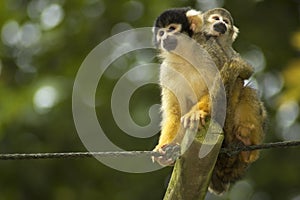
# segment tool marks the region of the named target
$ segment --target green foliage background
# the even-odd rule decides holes
[[[214,0],[210,1],[194,0],[143,0],[139,1],[115,0],[5,0],[0,2],[0,27],[1,31],[0,54],[0,153],[12,153],[86,151],[77,134],[72,117],[72,87],[77,72],[86,55],[99,43],[112,35],[129,28],[147,27],[152,26],[154,20],[164,10],[173,7],[190,6],[203,11],[208,6],[223,6],[231,12],[240,31],[240,35],[234,45],[235,49],[257,68],[257,72],[253,81],[260,88],[270,116],[266,142],[286,140],[300,140],[299,102],[300,98],[300,22],[300,0]],[[131,174],[117,171],[102,164],[95,159],[64,160],[0,161],[0,200],[31,199],[69,199],[150,200],[162,199],[170,176],[171,168],[143,174]],[[217,197],[209,194],[206,199],[296,200],[300,200],[300,147],[291,149],[275,149],[263,151],[260,159],[250,167],[245,179],[239,182],[223,197]],[[106,76],[101,79],[104,86],[97,94],[96,101],[99,120],[109,138],[122,148],[129,150],[152,150],[157,141],[159,135],[146,139],[135,139],[122,132],[114,122],[110,108],[110,101],[112,89],[120,76],[133,66],[134,60],[129,59],[126,66],[118,67],[118,71],[107,71]],[[159,86],[149,86],[141,87],[133,96],[130,105],[130,110],[133,118],[138,124],[145,125],[149,123],[148,112],[149,106],[159,102]],[[49,103],[43,91],[53,94]],[[54,9],[55,15],[46,16],[50,8]],[[48,24],[53,18],[59,21]]]

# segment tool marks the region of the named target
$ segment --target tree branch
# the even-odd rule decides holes
[[[224,137],[223,136],[222,130],[217,123],[212,125],[213,129],[212,133],[208,134],[206,140],[205,138],[207,130],[203,129],[200,132],[196,133],[190,130],[187,130],[184,140],[181,145],[184,152],[180,158],[176,161],[169,185],[165,194],[164,200],[202,200],[205,198],[209,184],[211,175],[219,153],[222,143]],[[200,148],[210,149],[210,151],[205,157],[201,158],[199,157]]]

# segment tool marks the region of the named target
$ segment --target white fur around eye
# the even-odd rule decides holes
[[[210,22],[214,22],[219,20],[216,20],[216,18],[220,19],[220,16],[216,14],[212,14],[214,15],[209,16],[208,21]]]
[[[174,29],[170,32],[180,32],[182,28],[181,24],[171,24],[166,27],[168,31],[169,27],[170,28]]]

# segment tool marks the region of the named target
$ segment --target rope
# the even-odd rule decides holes
[[[60,159],[79,158],[90,158],[95,156],[100,157],[109,157],[130,156],[145,156],[143,155],[152,156],[160,156],[161,154],[157,152],[149,151],[124,151],[120,152],[75,152],[55,153],[27,153],[29,154],[23,153],[22,153],[0,154],[0,160],[21,160],[42,159]]]
[[[247,146],[243,145],[235,147],[227,148],[222,148],[220,152],[221,153],[225,153],[229,155],[233,155],[237,154],[242,151],[249,151],[266,149],[279,148],[286,148],[300,146],[300,141],[287,141],[283,142],[279,142],[267,143],[264,144]]]
[[[158,152],[148,151],[116,151],[114,152],[76,152],[54,153],[18,153],[0,154],[0,160],[22,160],[45,159],[69,159],[80,158],[103,157],[117,157],[124,156],[122,157],[130,156],[128,157],[135,156],[149,156],[157,157],[165,155]],[[249,151],[266,149],[281,148],[286,148],[300,146],[300,141],[287,141],[285,142],[278,142],[268,143],[257,145],[246,146],[242,146],[227,148],[222,148],[220,153],[225,153],[229,155],[234,155],[242,151]]]

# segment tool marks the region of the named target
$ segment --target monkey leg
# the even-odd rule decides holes
[[[234,114],[234,126],[233,130],[235,137],[245,145],[256,145],[261,143],[263,139],[264,135],[264,126],[266,118],[266,112],[264,107],[258,97],[256,90],[252,88],[248,87],[244,87],[241,91],[240,101],[239,101]],[[254,162],[259,156],[259,151],[255,150],[256,151],[246,151],[240,153],[240,158],[243,162],[250,163]]]
[[[210,114],[210,98],[208,93],[207,95],[205,95],[201,98],[200,99],[197,104],[193,106],[189,112],[184,115],[181,119],[181,123],[183,123],[184,128],[189,128],[193,129],[197,128],[197,127],[200,121],[200,126],[206,125],[205,124],[206,119]]]

